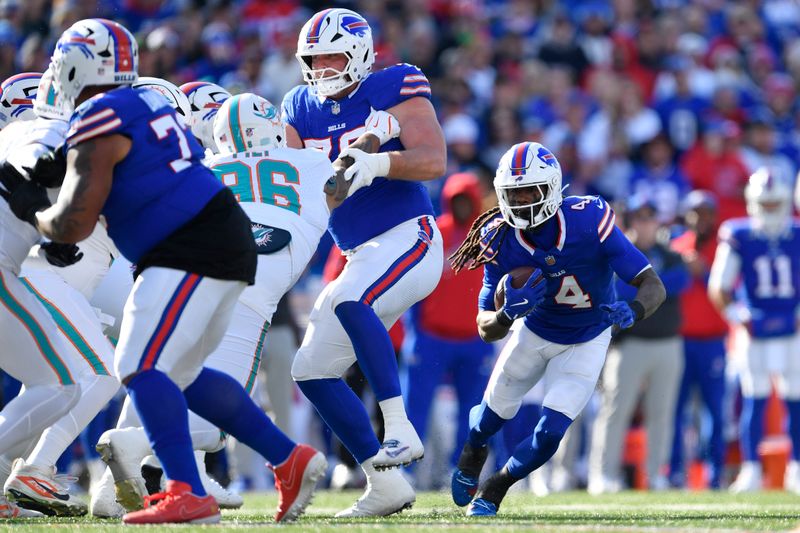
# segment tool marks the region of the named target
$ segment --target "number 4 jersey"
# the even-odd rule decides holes
[[[203,150],[191,134],[179,124],[174,111],[163,96],[152,90],[121,87],[96,96],[82,103],[72,116],[67,137],[67,148],[72,148],[83,142],[107,135],[120,134],[131,140],[131,146],[127,156],[115,165],[111,190],[102,211],[107,221],[108,233],[123,255],[135,264],[149,251],[198,214],[223,187],[208,169],[202,165]]]
[[[327,227],[329,215],[324,185],[334,172],[331,162],[319,150],[309,149],[278,148],[263,152],[255,151],[233,154],[216,155],[206,162],[220,181],[230,188],[253,224],[254,237],[259,245],[261,240],[271,238],[264,230],[269,231],[269,227],[282,229],[291,233],[292,262],[303,270],[317,248],[320,239]]]
[[[530,266],[542,269],[547,285],[544,301],[525,317],[524,324],[541,338],[560,344],[574,344],[590,341],[611,325],[599,305],[613,303],[616,299],[613,277],[615,272],[624,282],[630,282],[640,273],[649,267],[648,260],[624,235],[615,225],[615,215],[606,201],[596,196],[571,196],[564,199],[558,211],[535,233],[508,227],[500,245],[486,251],[493,259],[485,265],[483,286],[479,298],[479,309],[494,310],[493,296],[497,285],[504,274],[518,267]],[[484,243],[499,229],[502,219],[499,214],[484,226],[482,231]],[[546,249],[539,246],[533,241],[554,243],[552,247]]]
[[[763,338],[790,335],[796,332],[796,315],[800,301],[797,287],[800,280],[800,222],[794,220],[787,224],[786,231],[774,238],[769,238],[755,229],[751,218],[730,219],[720,226],[719,235],[721,246],[731,247],[727,260],[733,262],[740,278],[739,295],[752,314],[752,335],[757,338]]]

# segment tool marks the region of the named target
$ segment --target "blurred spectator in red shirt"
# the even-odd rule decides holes
[[[685,156],[682,162],[683,170],[693,188],[707,190],[715,194],[718,202],[720,222],[733,217],[746,216],[746,211],[743,193],[749,174],[747,168],[735,149],[735,141],[741,133],[739,128],[733,121],[714,121],[706,122],[706,128],[701,139]]]
[[[432,402],[436,389],[448,374],[452,379],[458,401],[458,425],[456,442],[463,442],[467,438],[469,410],[479,403],[491,371],[493,348],[478,337],[475,319],[478,296],[482,286],[483,269],[465,270],[455,275],[449,265],[445,265],[443,274],[438,286],[429,296],[412,309],[412,325],[415,335],[414,347],[408,361],[408,385],[406,392],[408,416],[424,442]],[[482,210],[482,190],[478,179],[474,174],[460,173],[449,176],[442,193],[443,214],[435,220],[442,234],[445,256],[450,255],[462,242],[474,221]],[[460,449],[455,448],[451,460],[454,466]]]

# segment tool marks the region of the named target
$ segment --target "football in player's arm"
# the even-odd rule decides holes
[[[665,299],[664,285],[643,255],[615,225],[615,216],[609,204],[598,196],[562,197],[561,169],[554,155],[539,143],[525,142],[511,147],[501,159],[494,182],[499,204],[476,219],[462,246],[450,257],[454,270],[484,266],[484,285],[479,296],[478,332],[487,343],[505,337],[515,320],[523,320],[501,352],[480,405],[476,406],[470,419],[470,432],[452,479],[452,498],[458,506],[469,505],[467,515],[494,516],[510,486],[552,458],[570,423],[580,414],[593,392],[603,366],[613,327],[626,328],[652,314]],[[505,466],[479,486],[479,475],[488,454],[487,440],[517,413],[526,392],[545,375],[542,416],[533,433],[519,444]],[[636,297],[629,302],[616,299],[614,275],[637,288]],[[522,267],[532,271],[525,283],[519,284]],[[499,283],[505,291],[501,302],[494,303]]]

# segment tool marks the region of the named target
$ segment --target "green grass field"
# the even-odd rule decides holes
[[[335,512],[348,506],[359,496],[358,492],[340,493],[323,492],[318,494],[304,517],[292,526],[277,526],[271,521],[276,499],[274,494],[247,494],[243,509],[224,512],[222,524],[217,526],[169,526],[169,530],[198,531],[202,530],[233,531],[278,527],[315,532],[344,531],[406,531],[410,529],[429,529],[439,531],[564,531],[785,531],[800,526],[800,496],[779,492],[734,496],[729,494],[672,492],[660,493],[631,492],[594,498],[582,492],[561,494],[540,498],[527,494],[510,494],[495,520],[468,519],[451,503],[446,493],[422,493],[412,510],[386,519],[335,520],[331,518]],[[40,519],[0,523],[0,530],[24,533],[56,531],[128,531],[132,529],[117,522],[83,518],[79,519]]]

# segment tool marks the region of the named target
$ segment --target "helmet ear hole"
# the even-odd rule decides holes
[[[71,68],[68,74],[68,81],[74,81],[76,73],[76,70],[74,66],[73,68]]]

